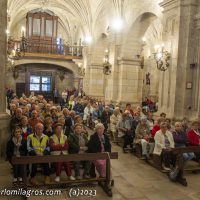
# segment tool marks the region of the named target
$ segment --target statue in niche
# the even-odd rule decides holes
[[[146,75],[146,85],[150,85],[150,74],[149,71]]]
[[[19,71],[16,69],[14,69],[13,72],[13,78],[16,80],[19,76]]]

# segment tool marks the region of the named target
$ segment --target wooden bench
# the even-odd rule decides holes
[[[179,170],[183,171],[181,172],[188,171],[200,171],[200,162],[196,164],[198,165],[194,168],[190,168],[190,169],[185,168],[184,162],[183,153],[187,153],[194,152],[194,153],[196,152],[200,152],[200,146],[186,146],[188,147],[184,147],[176,148],[172,149],[172,151],[175,155],[176,153],[177,159],[177,163]]]
[[[187,147],[174,148],[170,150],[176,155],[176,161],[178,168],[180,172],[181,178],[187,180],[182,176],[184,175],[184,171],[192,171],[192,172],[196,171],[200,171],[200,163],[196,163],[196,164],[195,168],[185,168],[184,162],[183,153],[198,152],[200,152],[200,146],[189,146]],[[154,167],[158,169],[163,172],[168,172],[164,170],[163,171],[162,166],[161,157],[157,155],[153,155],[153,159],[148,161],[148,165],[149,164]],[[180,182],[181,184],[183,183],[181,182]]]
[[[27,176],[27,166],[28,164],[51,163],[61,162],[80,161],[85,161],[83,160],[92,161],[102,159],[102,160],[106,160],[106,177],[104,178],[96,178],[86,179],[71,181],[67,181],[60,183],[54,183],[55,188],[57,186],[61,187],[61,185],[65,187],[76,184],[82,184],[87,183],[96,182],[101,185],[103,189],[106,193],[108,196],[112,197],[112,191],[110,187],[110,159],[118,159],[118,152],[114,152],[110,153],[102,152],[104,153],[95,153],[75,154],[63,155],[55,156],[57,155],[37,156],[29,156],[13,157],[12,160],[12,164],[19,164],[23,166],[23,176],[24,186],[23,184],[24,189],[26,189],[31,187],[32,186],[28,185]],[[27,196],[22,198],[27,199]],[[52,189],[52,183],[51,185],[50,183],[51,187]]]

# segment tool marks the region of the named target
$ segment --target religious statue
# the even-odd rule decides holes
[[[149,71],[146,75],[146,85],[150,85],[150,74]]]

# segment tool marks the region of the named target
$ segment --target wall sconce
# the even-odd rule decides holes
[[[103,65],[103,73],[106,75],[110,75],[111,73],[111,68],[112,66],[109,62],[109,52],[106,48],[105,53]]]
[[[8,59],[7,63],[8,71],[8,72],[12,72],[13,78],[16,79],[18,78],[19,74],[19,72],[16,67],[14,60]]]
[[[136,56],[139,60],[140,58],[140,66],[142,70],[144,67],[144,56],[142,56],[139,54],[136,55]]]
[[[56,75],[60,78],[60,81],[63,81],[65,78],[66,73],[67,74],[65,71],[65,70],[60,69],[56,71]]]
[[[155,53],[153,53],[154,57],[155,61],[156,59],[157,69],[161,71],[165,71],[167,70],[169,66],[170,54],[168,51],[164,50],[164,44],[160,45],[156,45],[154,46],[155,50]]]

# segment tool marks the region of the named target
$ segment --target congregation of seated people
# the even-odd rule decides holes
[[[161,157],[164,169],[168,169],[175,164],[175,158],[170,149],[175,147],[198,146],[200,141],[199,122],[195,121],[189,126],[188,120],[177,121],[167,118],[165,113],[161,113],[159,117],[155,117],[152,112],[143,113],[140,105],[133,107],[128,102],[124,109],[121,102],[115,104],[111,101],[107,102],[83,95],[76,95],[71,92],[71,97],[63,93],[61,103],[46,100],[42,95],[35,95],[33,91],[30,96],[23,95],[19,99],[15,94],[8,100],[11,118],[10,127],[12,133],[8,142],[6,151],[8,160],[12,164],[11,160],[12,156],[27,156],[60,155],[105,152],[111,152],[111,146],[110,139],[114,142],[119,140],[122,141],[122,149],[125,154],[128,146],[133,153],[136,145],[141,145],[142,151],[142,157],[150,160],[153,153]],[[72,181],[96,176],[95,171],[95,167],[101,177],[105,177],[106,162],[103,160],[98,160],[91,162],[87,161],[79,162],[72,162],[41,164],[43,171],[45,185],[50,182],[50,174],[54,168],[55,175],[54,182],[60,182],[62,169],[63,167],[68,178]],[[22,176],[22,170],[20,165],[13,165],[13,184],[18,182],[23,183]],[[30,183],[34,185],[39,184],[36,178],[37,170],[37,165],[33,164],[27,168],[30,168]],[[200,160],[200,154],[191,152],[183,155],[185,162],[193,159]],[[95,133],[89,137],[87,126]],[[81,165],[83,168],[83,178],[81,175]]]

